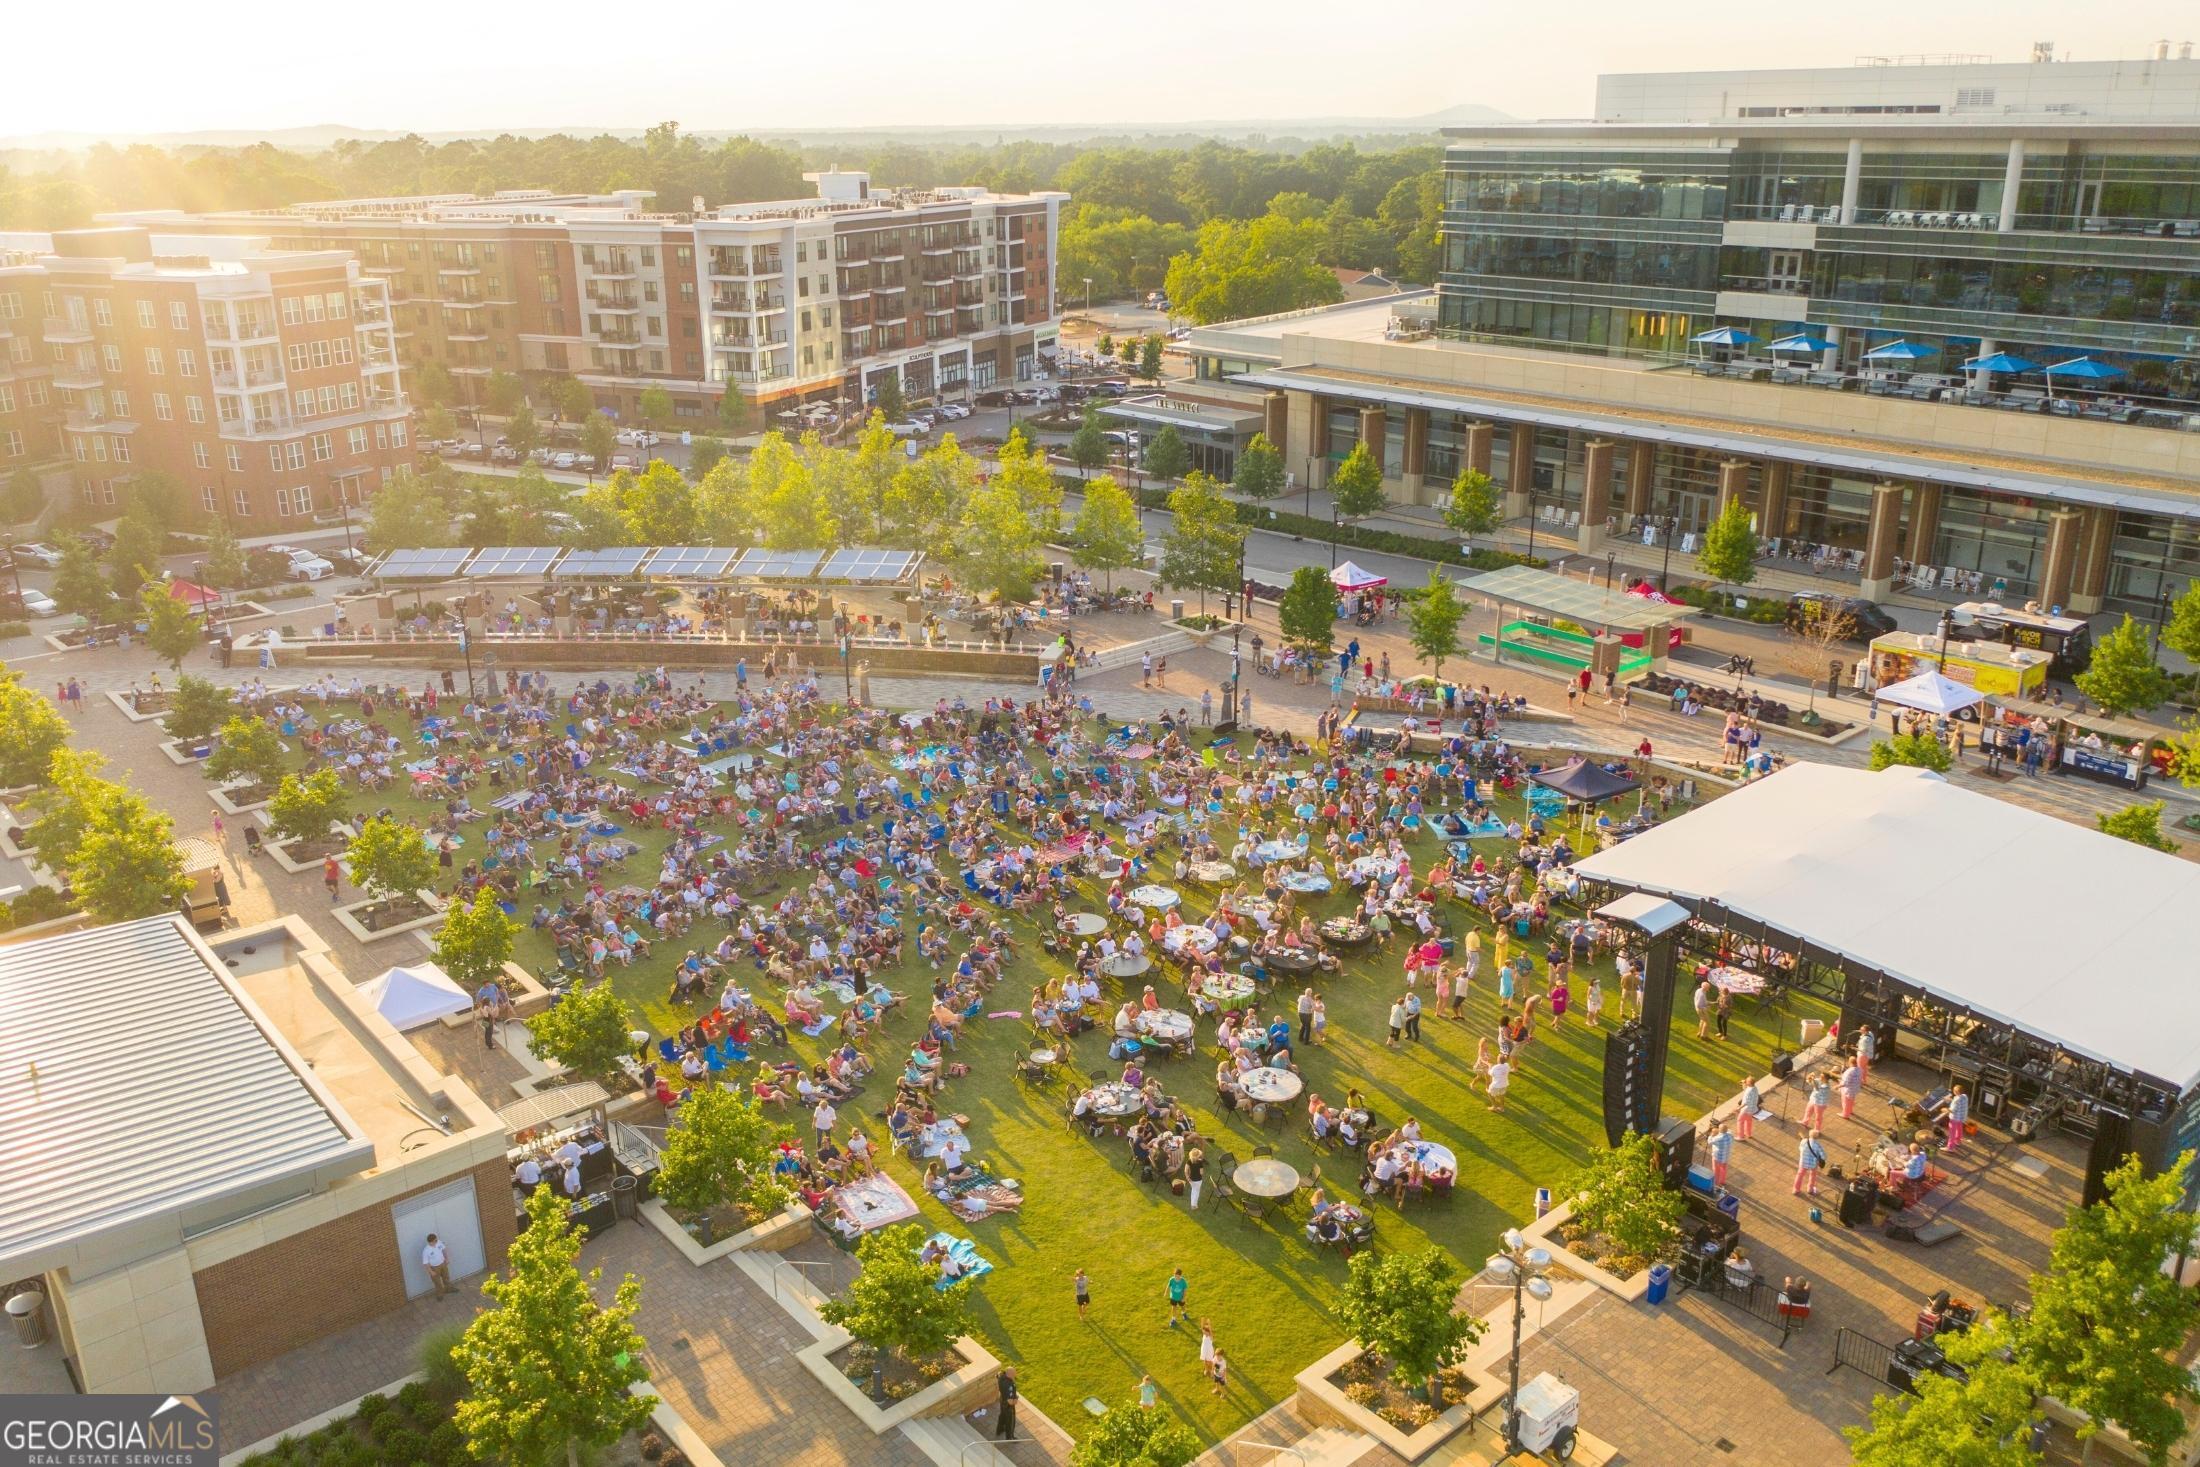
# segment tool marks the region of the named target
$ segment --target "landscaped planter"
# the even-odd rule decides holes
[[[385,940],[438,925],[444,919],[444,900],[430,891],[423,889],[413,895],[429,909],[424,914],[385,923],[377,919],[379,915],[375,910],[388,904],[384,898],[369,898],[335,907],[331,911],[337,921],[360,942],[369,943]]]
[[[173,702],[173,691],[164,689],[157,694],[149,690],[139,690],[134,695],[128,691],[109,690],[105,696],[131,722],[157,721],[165,717]]]
[[[661,1200],[653,1198],[641,1204],[641,1215],[679,1249],[691,1264],[702,1266],[736,1252],[748,1250],[783,1253],[809,1238],[812,1233],[812,1210],[799,1201],[790,1203],[787,1208],[749,1228],[705,1244],[680,1221]]]
[[[1213,627],[1203,627],[1196,625],[1189,618],[1185,620],[1166,620],[1163,624],[1181,632],[1192,640],[1197,646],[1206,647],[1212,639],[1229,629],[1229,623],[1218,620],[1219,624]]]
[[[252,786],[227,785],[214,787],[209,793],[214,803],[226,814],[241,815],[265,809],[274,797],[275,789],[262,789]]]
[[[1455,1369],[1450,1382],[1457,1394],[1429,1423],[1411,1431],[1397,1427],[1373,1410],[1353,1400],[1336,1377],[1366,1353],[1356,1342],[1346,1342],[1295,1376],[1297,1412],[1315,1426],[1334,1426],[1368,1435],[1405,1461],[1419,1461],[1472,1423],[1479,1412],[1495,1402],[1501,1392],[1486,1383],[1476,1388]]]
[[[995,1398],[999,1362],[976,1338],[966,1336],[957,1342],[953,1352],[963,1363],[915,1393],[882,1407],[871,1399],[866,1388],[847,1378],[839,1359],[855,1343],[845,1331],[833,1327],[824,1337],[797,1352],[797,1357],[828,1391],[875,1435],[883,1435],[914,1419],[963,1415]]]
[[[308,844],[295,839],[268,843],[263,846],[282,869],[292,874],[305,874],[319,871],[327,855],[335,854],[341,857],[357,833],[351,824],[345,823],[334,826],[330,835],[322,838],[323,848],[305,848]]]
[[[161,752],[175,764],[186,767],[202,764],[219,745],[218,735],[210,734],[190,739],[173,738],[162,741],[158,746]]]

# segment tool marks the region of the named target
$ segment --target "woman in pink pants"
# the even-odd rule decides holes
[[[1761,1098],[1754,1077],[1745,1077],[1736,1112],[1735,1137],[1740,1140],[1749,1140],[1753,1134],[1756,1114],[1761,1107]]]
[[[1957,1083],[1945,1105],[1946,1132],[1944,1149],[1951,1152],[1959,1149],[1963,1142],[1970,1106],[1970,1100],[1964,1085]]]

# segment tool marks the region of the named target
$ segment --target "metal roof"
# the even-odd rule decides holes
[[[439,580],[455,578],[474,552],[465,546],[421,549],[401,549],[390,551],[374,573],[381,579],[428,579]]]
[[[317,1173],[358,1171],[374,1164],[373,1147],[181,919],[167,915],[0,947],[0,1264],[19,1273],[71,1245],[169,1213],[182,1223],[220,1216],[221,1202],[293,1183],[299,1196],[311,1189]],[[118,1020],[134,1012],[151,1020],[153,1042],[117,1048]]]
[[[541,578],[562,553],[559,547],[534,546],[530,547],[486,547],[479,551],[466,567],[467,578]]]
[[[1983,467],[1903,452],[1842,449],[1777,437],[1777,429],[1721,431],[1671,427],[1614,413],[1543,408],[1508,400],[1479,397],[1472,388],[1417,387],[1405,381],[1392,384],[1337,377],[1316,369],[1261,370],[1231,379],[1242,385],[1305,391],[1400,406],[1431,408],[1532,425],[1589,430],[1616,438],[1697,448],[1728,455],[1777,458],[1882,480],[1920,480],[2000,494],[2032,494],[2075,502],[2200,520],[2200,498],[2138,487],[2117,487],[2035,471]]]
[[[1593,629],[1617,627],[1633,631],[1676,621],[1693,614],[1691,608],[1681,603],[1662,604],[1571,579],[1557,573],[1518,564],[1465,579],[1459,584],[1471,592],[1575,621]]]

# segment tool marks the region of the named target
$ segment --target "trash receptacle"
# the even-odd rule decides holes
[[[1738,1194],[1733,1192],[1727,1192],[1719,1196],[1717,1203],[1718,1210],[1738,1224],[1741,1200]]]
[[[4,1309],[14,1323],[19,1344],[24,1348],[37,1348],[46,1339],[45,1296],[42,1290],[31,1288],[20,1291],[7,1299]]]
[[[1646,1297],[1647,1302],[1654,1305],[1665,1302],[1669,1289],[1672,1273],[1671,1266],[1661,1263],[1652,1266],[1649,1273]]]
[[[1170,603],[1170,612],[1172,619],[1182,620],[1185,613],[1185,602],[1181,599],[1172,599]]]
[[[638,1182],[633,1176],[622,1173],[613,1177],[611,1183],[614,1205],[617,1216],[626,1220],[634,1219],[637,1215]]]

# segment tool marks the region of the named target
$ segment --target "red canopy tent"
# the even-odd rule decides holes
[[[219,590],[181,579],[173,579],[168,583],[171,595],[189,605],[195,610],[204,611],[224,604],[226,597]]]

